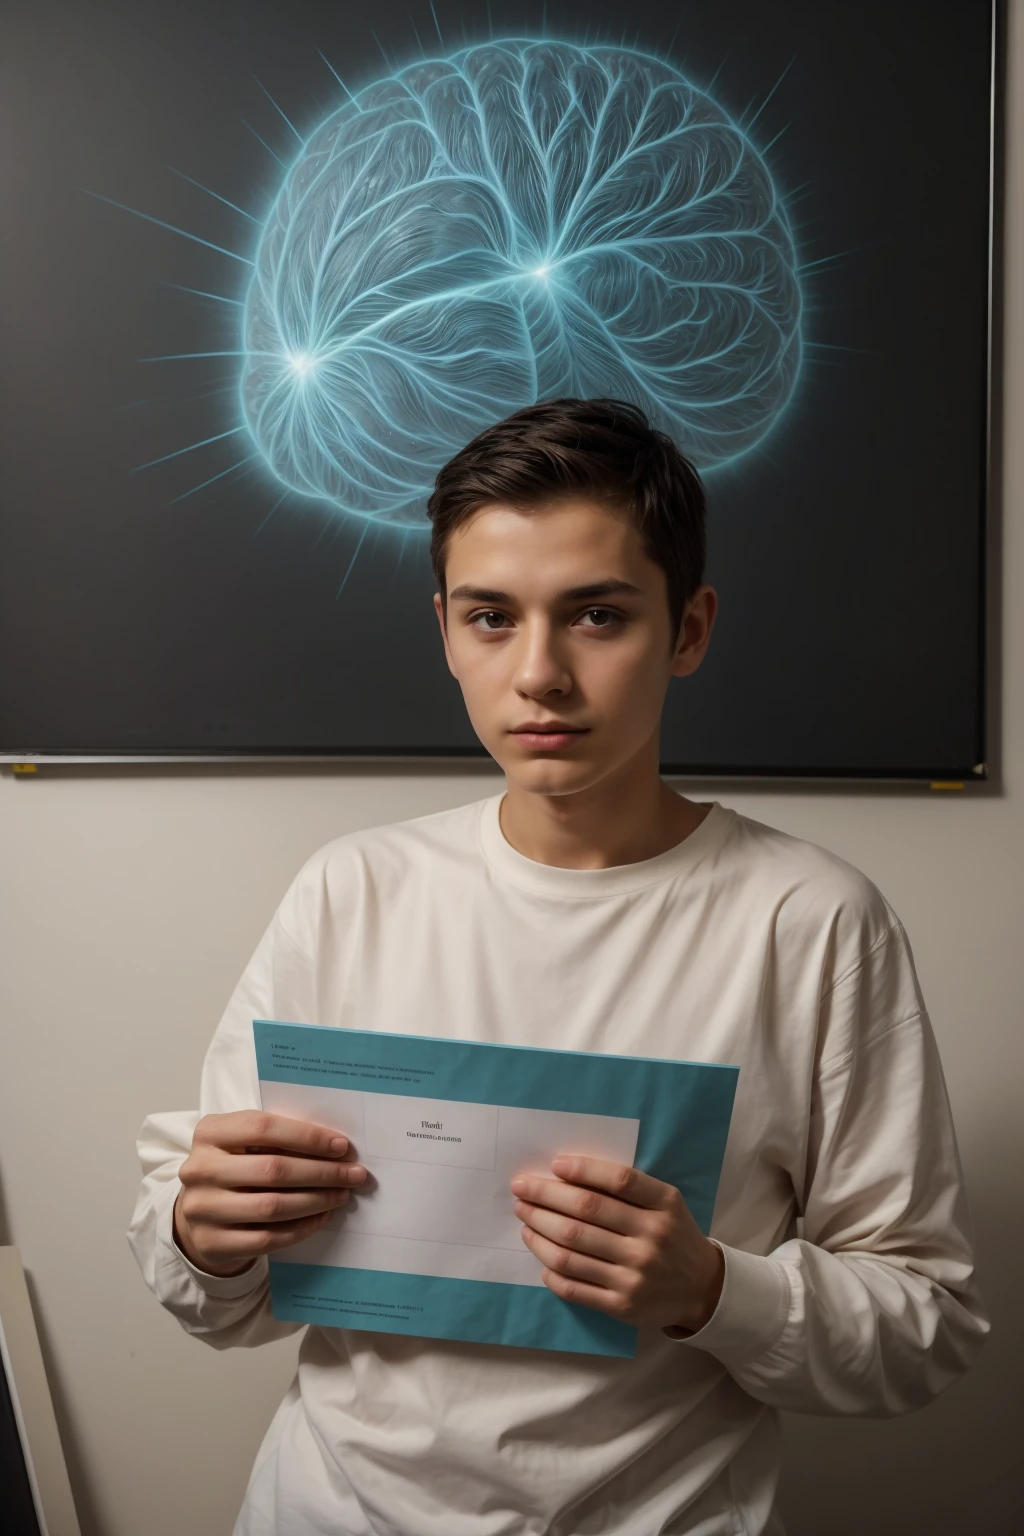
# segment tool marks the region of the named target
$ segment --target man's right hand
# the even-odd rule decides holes
[[[350,1143],[336,1131],[300,1120],[255,1109],[203,1116],[195,1127],[191,1151],[177,1172],[181,1185],[173,1210],[174,1238],[192,1263],[205,1272],[222,1276],[239,1274],[257,1257],[294,1244],[319,1230],[332,1212],[349,1200],[349,1189],[366,1181],[366,1169],[348,1158]]]

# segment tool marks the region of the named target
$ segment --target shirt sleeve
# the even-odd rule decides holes
[[[747,1393],[778,1409],[819,1414],[889,1417],[911,1411],[934,1399],[966,1371],[980,1351],[990,1326],[975,1280],[972,1227],[944,1077],[932,1028],[921,997],[905,932],[897,919],[882,944],[822,996],[818,1037],[826,1046],[815,1067],[808,1134],[801,1233],[764,1256],[724,1244],[725,1278],[717,1309],[702,1330],[669,1335],[717,1357]],[[886,997],[912,1001],[911,1012],[890,1012],[883,1004]]]
[[[240,980],[210,1042],[201,1071],[198,1110],[154,1112],[146,1116],[137,1135],[137,1152],[143,1176],[126,1237],[149,1288],[189,1333],[218,1348],[259,1345],[298,1332],[304,1324],[274,1320],[270,1309],[268,1257],[262,1255],[238,1275],[224,1277],[207,1274],[189,1261],[174,1239],[172,1211],[181,1186],[177,1171],[190,1152],[194,1130],[202,1115],[261,1108],[252,1029],[253,1018],[316,1020],[313,963],[287,931],[278,913],[267,929]]]

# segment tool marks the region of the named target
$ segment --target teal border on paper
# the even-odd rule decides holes
[[[710,1231],[739,1073],[734,1065],[504,1045],[429,1036],[253,1020],[258,1079],[398,1095],[633,1118],[641,1122],[634,1166],[678,1187],[703,1234]],[[272,1259],[269,1264],[274,1315],[283,1319],[459,1339],[633,1356],[637,1329],[588,1308],[565,1302],[545,1288],[295,1264]],[[379,1309],[389,1320],[342,1321],[368,1288],[374,1299],[393,1298],[393,1304]],[[422,1315],[400,1310],[415,1292],[431,1300]],[[338,1320],[332,1324],[322,1310],[323,1301],[336,1305]]]
[[[546,1288],[322,1265],[299,1264],[276,1260],[269,1265],[273,1316],[281,1320],[486,1344],[597,1354],[630,1358],[635,1354],[637,1329],[599,1312],[565,1302]]]

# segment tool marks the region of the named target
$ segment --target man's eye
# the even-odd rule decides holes
[[[587,627],[604,628],[610,627],[619,620],[619,615],[612,610],[604,608],[590,608],[585,611],[585,616],[589,616],[598,615],[602,621],[597,624],[585,626]]]
[[[472,616],[470,623],[471,627],[483,628],[489,630],[499,626],[494,626],[487,624],[481,626],[477,621],[482,618],[486,620],[493,619],[503,620],[505,616],[498,612],[493,610],[484,611]]]

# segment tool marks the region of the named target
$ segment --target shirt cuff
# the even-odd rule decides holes
[[[776,1260],[718,1243],[724,1258],[724,1276],[722,1290],[714,1313],[702,1328],[692,1332],[676,1327],[661,1330],[670,1340],[704,1350],[720,1359],[722,1364],[740,1366],[758,1358],[776,1343],[785,1326],[790,1306],[790,1284],[784,1266]]]
[[[178,1243],[173,1228],[173,1208],[174,1202],[172,1198],[166,1212],[161,1238],[164,1246],[173,1256],[175,1262],[186,1270],[205,1293],[212,1298],[233,1299],[243,1296],[256,1289],[268,1272],[268,1259],[258,1255],[247,1268],[235,1275],[221,1276],[203,1271],[190,1260]]]

